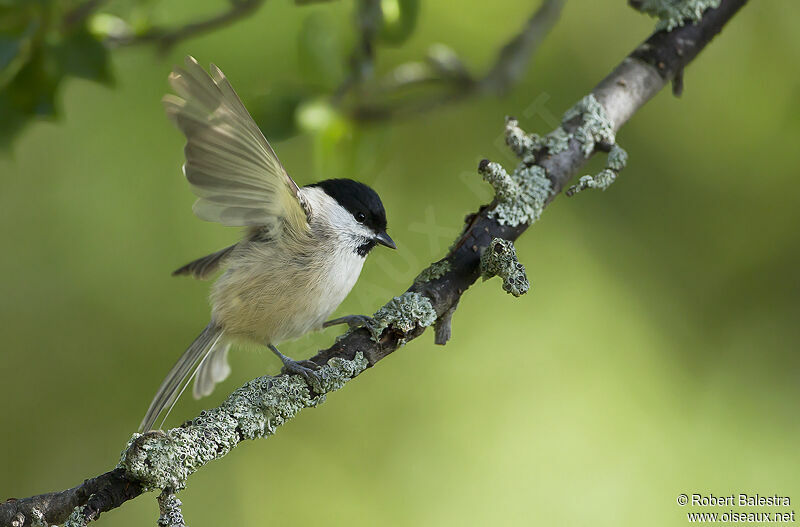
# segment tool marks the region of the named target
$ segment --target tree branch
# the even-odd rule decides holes
[[[375,44],[374,42],[383,20],[383,14],[380,0],[359,0],[357,3],[356,24],[358,31],[358,38],[349,60],[350,71],[333,96],[333,101],[338,101],[353,87],[358,85],[365,79],[372,76],[374,71]]]
[[[151,43],[155,43],[161,52],[165,52],[178,43],[183,40],[195,37],[207,32],[224,27],[248,16],[255,11],[263,4],[264,0],[231,0],[229,9],[205,19],[190,23],[174,29],[154,28],[137,35],[114,37],[108,37],[107,42],[111,45],[122,46]]]
[[[59,524],[65,521],[76,507],[88,508],[87,515],[96,518],[99,514],[120,506],[125,502],[138,496],[144,491],[139,483],[127,479],[124,470],[118,468],[94,478],[85,480],[82,484],[67,490],[20,499],[11,498],[0,504],[0,527],[21,527],[31,525],[33,520],[45,521],[50,524]]]
[[[500,51],[492,67],[478,83],[479,90],[501,94],[507,92],[513,84],[524,72],[531,57],[550,30],[558,20],[563,6],[563,0],[546,0],[527,22],[522,31],[506,44]]]
[[[358,102],[346,110],[356,121],[378,121],[424,113],[443,104],[456,102],[477,94],[501,94],[506,92],[521,75],[538,46],[558,19],[565,0],[544,0],[527,21],[521,31],[502,47],[492,65],[482,77],[473,77],[454,52],[443,46],[434,47],[424,63],[409,63],[398,66],[385,82],[378,95],[391,99],[411,86],[427,84],[434,85],[441,90],[406,100],[401,100],[390,103]]]
[[[467,218],[465,229],[446,257],[423,272],[403,296],[393,299],[376,314],[376,328],[353,330],[311,359],[320,365],[321,383],[311,387],[298,375],[284,375],[255,379],[234,392],[220,407],[202,412],[197,418],[171,430],[135,434],[124,452],[118,468],[66,491],[0,503],[0,525],[20,527],[38,523],[60,523],[76,513],[88,521],[149,489],[166,489],[164,510],[179,510],[172,491],[182,489],[188,476],[207,463],[225,455],[242,440],[268,436],[303,408],[320,404],[326,392],[333,391],[419,335],[438,318],[437,343],[449,334],[449,320],[463,292],[481,276],[481,252],[496,238],[512,241],[524,232],[595,151],[606,148],[601,141],[585,137],[587,117],[569,111],[560,130],[560,142],[541,143],[520,130],[512,120],[506,124],[507,142],[523,160],[512,177],[481,162],[481,171],[496,189],[496,199]],[[689,64],[748,0],[721,0],[720,7],[706,11],[696,25],[685,25],[670,32],[658,31],[631,53],[592,92],[613,135],[632,115]]]

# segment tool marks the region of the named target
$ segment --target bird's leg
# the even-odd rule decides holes
[[[342,324],[347,324],[352,329],[364,327],[371,330],[375,325],[374,319],[366,315],[347,315],[345,316],[330,320],[323,323],[323,328],[329,327]]]
[[[316,370],[320,367],[315,363],[308,360],[296,361],[284,355],[272,344],[268,344],[268,348],[277,356],[279,357],[283,364],[282,373],[298,374],[303,376],[306,381],[310,383],[314,381],[319,382],[320,380]]]

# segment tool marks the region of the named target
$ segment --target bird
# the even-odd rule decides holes
[[[210,291],[211,319],[164,378],[141,423],[140,432],[150,430],[161,413],[167,408],[164,420],[193,377],[193,394],[196,399],[207,395],[229,375],[228,353],[232,342],[246,342],[268,347],[283,362],[283,371],[301,375],[310,382],[316,375],[317,365],[310,361],[296,361],[282,354],[276,345],[334,324],[363,325],[370,320],[366,315],[353,315],[327,320],[355,285],[369,252],[379,244],[396,250],[396,245],[387,232],[386,212],[378,194],[366,184],[349,179],[329,179],[300,187],[290,176],[222,71],[212,63],[207,73],[191,55],[186,57],[184,67],[176,67],[168,77],[175,94],[164,95],[163,104],[168,116],[185,136],[183,173],[197,199],[192,210],[200,219],[245,229],[241,241],[181,267],[172,273],[204,280],[222,270]]]

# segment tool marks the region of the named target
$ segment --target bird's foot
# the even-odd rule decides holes
[[[308,383],[316,382],[320,382],[321,380],[317,371],[319,367],[317,364],[309,360],[296,361],[287,357],[282,358],[283,364],[282,373],[295,374],[301,375]]]
[[[270,345],[269,348],[279,357],[283,364],[281,373],[295,374],[300,375],[305,379],[307,383],[315,383],[319,384],[321,380],[316,370],[319,370],[319,365],[309,360],[296,361],[278,351],[276,347]]]

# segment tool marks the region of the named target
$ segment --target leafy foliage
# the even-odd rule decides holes
[[[8,148],[13,137],[27,122],[36,117],[57,118],[56,94],[62,81],[69,76],[107,83],[111,82],[108,51],[98,39],[88,31],[84,20],[72,25],[63,20],[63,13],[74,7],[68,3],[55,5],[42,2],[19,2],[12,0],[3,0],[0,4],[0,116],[0,148]]]
[[[111,85],[110,49],[122,45],[154,43],[164,46],[164,37],[182,35],[172,42],[195,35],[186,28],[202,26],[193,20],[185,26],[170,20],[171,27],[152,25],[151,18],[156,0],[130,0],[113,3],[113,8],[104,3],[81,0],[0,0],[0,150],[9,148],[14,137],[33,119],[58,119],[58,91],[65,79],[75,77]],[[347,172],[357,160],[364,157],[360,145],[365,135],[340,106],[340,96],[353,88],[355,82],[370,80],[375,71],[373,66],[378,45],[397,46],[405,42],[415,30],[420,8],[419,0],[381,0],[371,4],[357,0],[352,7],[356,24],[342,24],[334,10],[324,6],[310,6],[297,36],[296,45],[301,82],[273,85],[266,95],[247,101],[255,119],[270,139],[281,140],[302,132],[312,136],[317,159]],[[369,14],[369,31],[364,24],[364,12]],[[238,4],[234,1],[229,8],[235,11]]]

